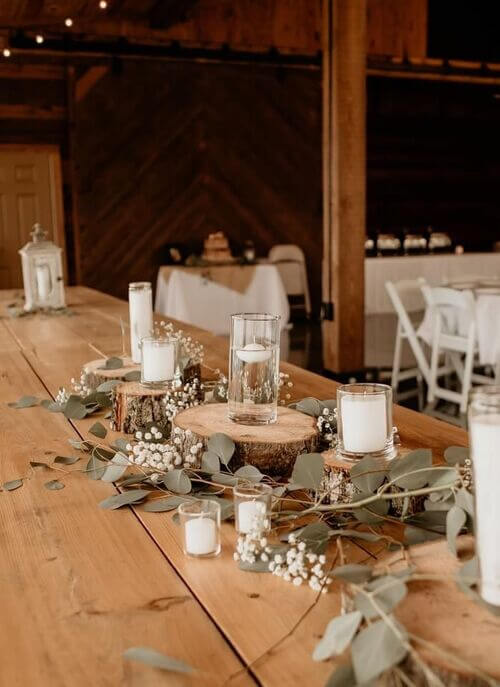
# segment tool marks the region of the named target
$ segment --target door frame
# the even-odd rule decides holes
[[[63,196],[62,169],[60,150],[59,145],[39,144],[4,144],[0,143],[0,152],[46,152],[48,156],[50,187],[50,202],[52,213],[54,219],[53,236],[54,242],[63,249],[63,268],[65,283],[67,283],[67,263]]]

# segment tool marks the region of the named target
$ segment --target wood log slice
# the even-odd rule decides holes
[[[111,422],[111,428],[116,431],[132,434],[152,422],[158,423],[162,427],[168,424],[168,420],[165,405],[163,401],[167,394],[165,390],[148,389],[137,382],[125,382],[113,388],[113,402]]]
[[[227,403],[218,404],[212,403],[183,410],[173,419],[173,425],[185,430],[190,429],[206,447],[209,437],[215,433],[223,433],[231,437],[235,443],[236,449],[231,464],[233,470],[245,464],[253,465],[266,474],[274,476],[289,477],[298,454],[314,452],[318,445],[319,437],[315,419],[300,412],[287,408],[278,408],[278,419],[275,424],[253,426],[237,424],[227,417]]]
[[[392,555],[379,564],[380,572],[398,571],[408,566],[408,562],[416,567],[416,573],[440,576],[439,580],[408,582],[409,594],[395,609],[395,615],[408,631],[429,643],[425,646],[415,641],[411,642],[419,655],[438,675],[447,687],[477,687],[488,684],[470,668],[460,664],[460,660],[492,678],[491,684],[500,684],[500,665],[498,658],[500,643],[500,617],[469,597],[459,589],[454,578],[461,565],[474,553],[474,542],[472,536],[461,536],[457,548],[462,560],[458,560],[449,550],[445,539],[413,546],[408,549],[409,561],[404,560],[400,553]],[[405,673],[416,687],[424,687],[430,683],[422,676],[421,671],[412,659],[407,659],[403,667]],[[441,647],[448,655],[444,655],[433,650],[433,646]],[[397,683],[389,681],[383,683],[392,687]],[[491,546],[498,545],[492,541]]]
[[[133,362],[131,358],[125,357],[123,360],[123,367],[115,369],[103,369],[106,360],[101,358],[101,359],[90,361],[83,366],[84,373],[89,376],[89,385],[94,388],[107,381],[116,379],[126,381],[125,376],[131,372],[140,372],[140,365]]]

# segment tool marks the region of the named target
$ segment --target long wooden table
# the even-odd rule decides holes
[[[95,418],[71,422],[38,406],[17,411],[4,405],[26,394],[51,399],[90,359],[122,353],[120,319],[128,321],[127,303],[82,286],[67,289],[72,316],[36,316],[0,319],[0,483],[22,477],[26,479],[22,488],[0,494],[0,603],[2,607],[0,685],[67,687],[83,685],[218,685],[323,686],[333,669],[332,663],[314,663],[310,654],[332,616],[340,611],[340,594],[334,589],[315,604],[315,594],[308,587],[293,588],[274,576],[240,571],[232,560],[235,532],[230,524],[222,525],[222,555],[209,561],[187,559],[182,552],[179,529],[169,514],[147,513],[139,507],[105,512],[97,504],[117,490],[112,484],[89,480],[72,465],[73,476],[29,466],[29,460],[51,461],[55,455],[70,455],[69,438],[86,437]],[[405,447],[431,446],[438,455],[449,445],[467,445],[465,431],[397,406],[394,418]],[[149,646],[197,667],[196,676],[168,674],[123,659],[123,651],[132,646]],[[294,379],[293,397],[333,398],[335,382],[287,364],[281,366]],[[227,341],[201,330],[180,325],[205,346],[207,365],[227,369]],[[350,561],[364,561],[369,554],[354,544],[347,544],[346,553]],[[43,484],[57,476],[65,485],[64,491],[50,491]],[[0,307],[12,298],[12,292],[0,292]]]

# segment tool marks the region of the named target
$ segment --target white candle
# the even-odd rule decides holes
[[[130,331],[131,339],[131,352],[132,360],[136,363],[141,363],[141,352],[140,345],[141,339],[150,334],[153,328],[152,292],[150,284],[148,288],[130,288],[129,293]]]
[[[249,343],[241,349],[237,350],[237,355],[243,362],[252,363],[263,362],[267,360],[271,357],[272,351],[266,348],[262,345],[258,343]]]
[[[218,548],[216,523],[213,519],[205,517],[196,517],[188,520],[185,524],[185,546],[188,553],[195,555],[204,555],[214,553]]]
[[[51,289],[50,271],[48,265],[44,264],[40,265],[36,265],[35,271],[38,296],[41,301],[45,301],[49,296]]]
[[[246,534],[250,532],[255,523],[256,518],[266,513],[266,507],[265,502],[253,500],[239,502],[238,511],[238,533]]]
[[[341,414],[343,446],[345,451],[352,453],[369,453],[383,450],[386,446],[388,429],[387,424],[386,400],[384,395],[356,394],[352,396],[343,396],[341,402]]]
[[[477,550],[479,554],[481,577],[481,595],[486,602],[496,605],[500,605],[500,501],[499,493],[500,483],[500,414],[493,413],[481,415],[471,416],[470,421],[471,444],[474,475],[475,494]]]
[[[142,346],[142,382],[161,382],[173,380],[175,372],[175,342],[167,342],[157,343],[145,340]]]

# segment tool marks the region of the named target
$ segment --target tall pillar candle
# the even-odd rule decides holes
[[[150,282],[135,282],[129,284],[129,303],[130,325],[131,347],[131,354],[132,360],[136,363],[141,363],[141,349],[140,347],[141,339],[151,334],[153,329],[152,287]]]
[[[51,287],[51,283],[50,270],[48,264],[38,264],[35,269],[35,273],[38,295],[40,301],[46,301],[50,295]]]

